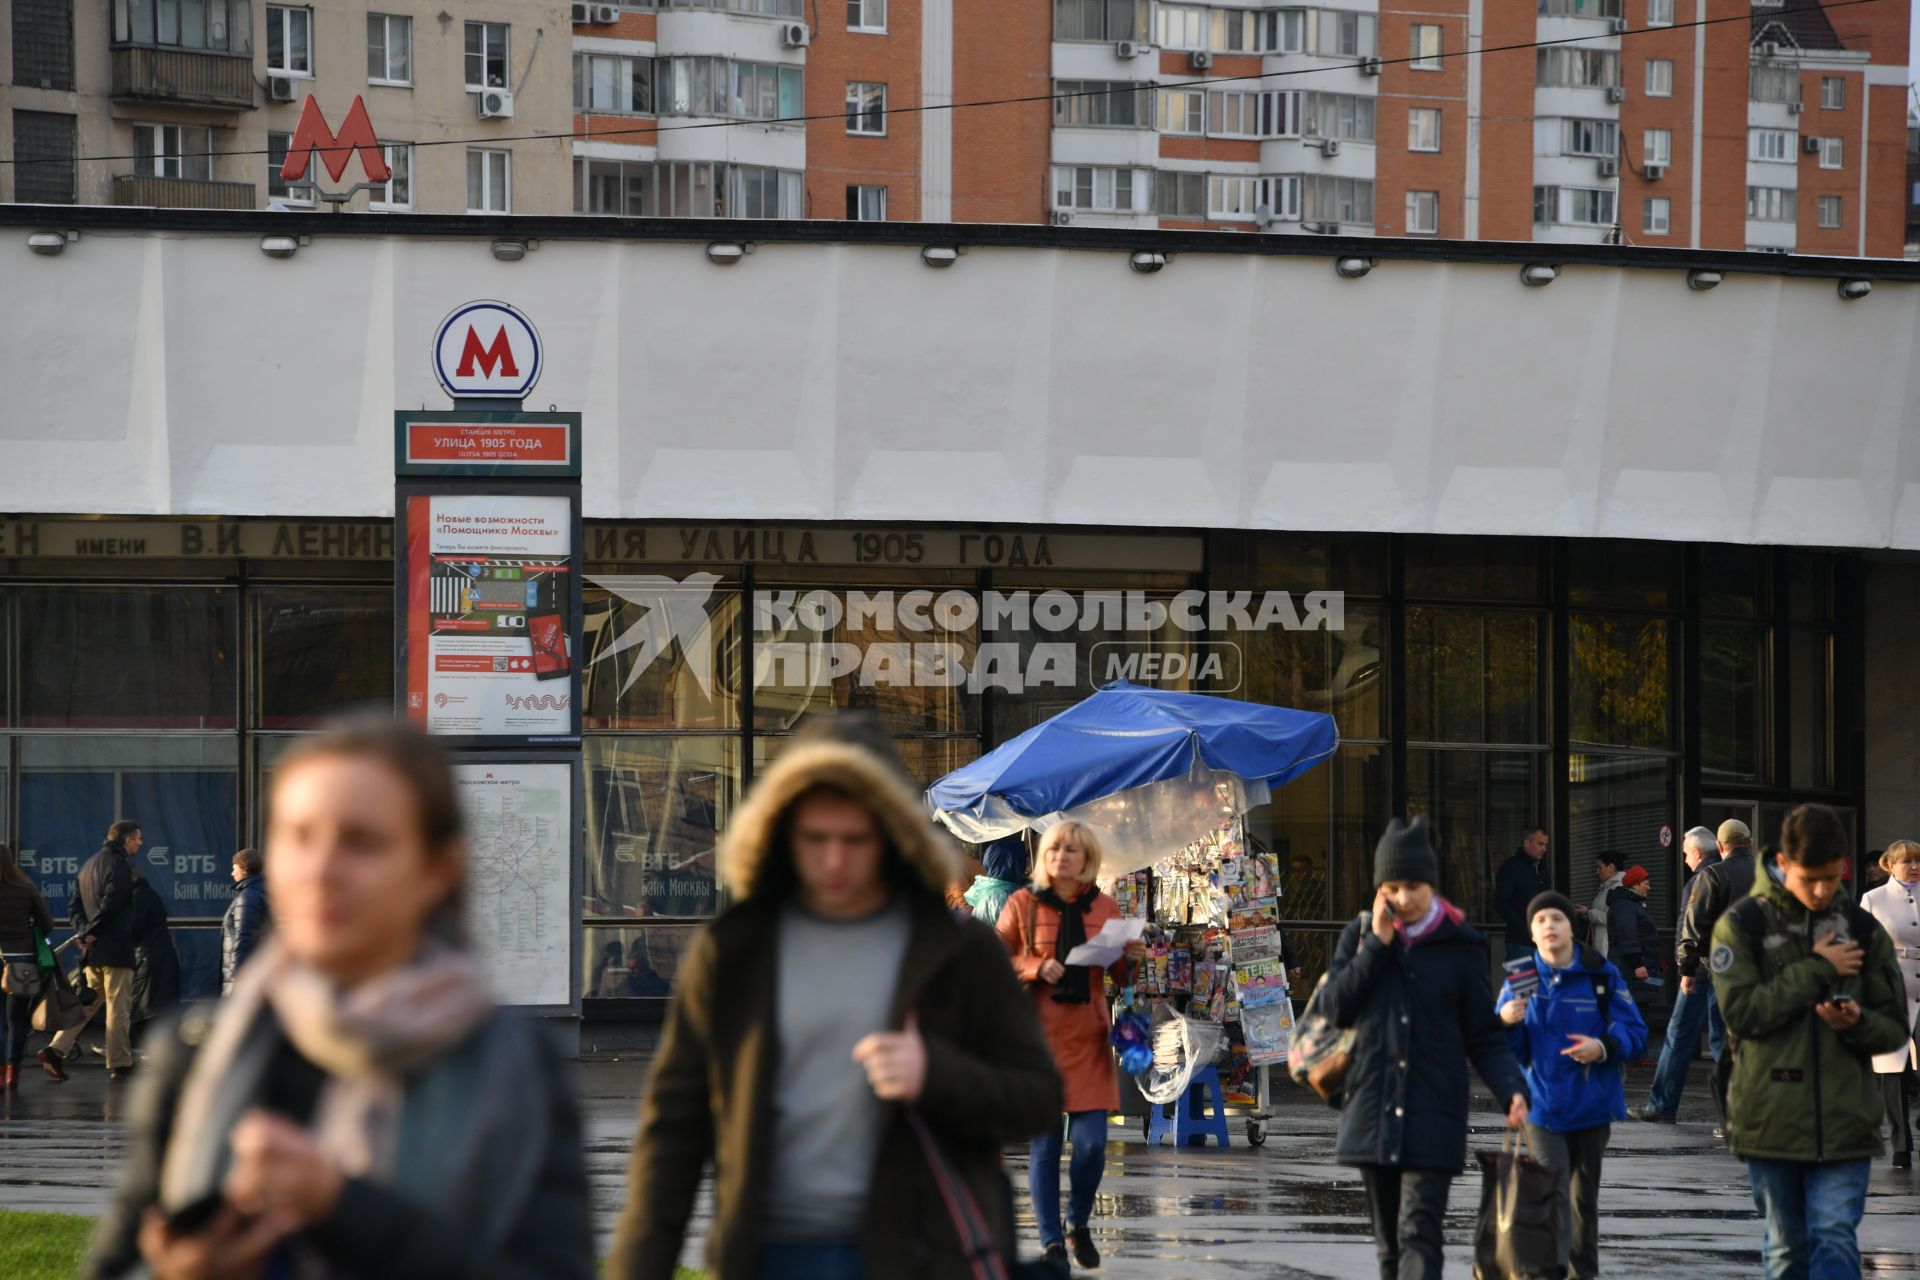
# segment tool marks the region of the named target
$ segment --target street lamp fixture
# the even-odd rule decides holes
[[[930,268],[946,268],[952,266],[960,254],[959,248],[955,246],[927,246],[922,249],[921,256],[923,263]]]
[[[27,239],[27,244],[31,252],[45,256],[52,256],[61,254],[69,239],[78,239],[78,234],[47,230],[31,232]]]
[[[1167,257],[1164,253],[1149,251],[1140,251],[1132,254],[1130,260],[1131,269],[1142,274],[1154,274],[1163,269],[1167,262]]]
[[[1338,258],[1335,264],[1338,275],[1347,279],[1358,279],[1367,275],[1373,268],[1373,259],[1358,256]]]
[[[1869,295],[1872,289],[1872,282],[1862,279],[1841,280],[1838,285],[1838,293],[1841,299],[1849,301],[1862,299]]]
[[[717,265],[728,266],[739,262],[749,250],[746,245],[736,242],[713,242],[706,247],[706,255],[710,261]]]
[[[1718,286],[1722,280],[1722,273],[1717,271],[1700,269],[1695,269],[1687,272],[1687,284],[1689,289],[1696,291],[1708,291]]]
[[[262,238],[260,245],[261,251],[268,256],[277,259],[287,259],[293,257],[300,246],[301,239],[295,236],[283,235],[270,235]]]
[[[1540,263],[1525,265],[1520,273],[1521,282],[1530,287],[1543,287],[1550,284],[1556,280],[1560,269],[1557,265]]]

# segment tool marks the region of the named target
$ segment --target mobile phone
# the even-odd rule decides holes
[[[1832,996],[1830,1002],[1836,1006],[1843,1005],[1851,1005],[1856,1003],[1855,997],[1848,994],[1839,993]]]
[[[213,1190],[179,1208],[166,1212],[166,1226],[169,1233],[176,1235],[197,1234],[209,1224],[223,1203],[223,1194],[218,1190]]]

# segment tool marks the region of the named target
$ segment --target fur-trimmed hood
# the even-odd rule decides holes
[[[783,814],[808,790],[828,785],[865,803],[877,816],[888,839],[917,877],[933,894],[941,894],[961,872],[963,860],[955,844],[933,825],[923,801],[896,767],[862,746],[840,740],[795,741],[756,782],[725,834],[720,846],[719,872],[736,902],[751,897],[760,883]]]

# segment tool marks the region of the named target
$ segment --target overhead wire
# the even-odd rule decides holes
[[[1066,101],[1148,90],[1211,89],[1230,84],[1256,82],[1378,66],[1407,65],[1582,44],[1590,41],[1695,29],[1806,12],[1824,12],[1887,2],[1883,0],[1835,0],[1684,22],[1438,53],[1392,58],[1367,57],[1351,62],[1275,71],[1171,81],[1142,81],[1120,90],[1104,89],[888,107],[881,112],[886,117]],[[847,112],[840,111],[763,119],[734,118],[673,123],[655,119],[623,129],[595,129],[589,136],[578,131],[478,135],[409,142],[410,147],[494,145],[510,142],[563,141],[600,141],[632,135],[748,127],[756,128],[844,120]],[[147,154],[127,154],[64,157],[0,158],[0,166],[102,163],[146,159]],[[273,155],[269,148],[216,152],[217,157],[245,157]],[[321,156],[352,153],[354,146],[312,147]],[[1286,56],[1255,51],[1238,57]]]

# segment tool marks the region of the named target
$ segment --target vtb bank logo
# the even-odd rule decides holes
[[[459,306],[440,324],[433,341],[433,363],[437,378],[447,394],[458,399],[476,398],[523,399],[538,379],[542,361],[540,338],[530,320],[515,308],[497,301],[479,300]]]

